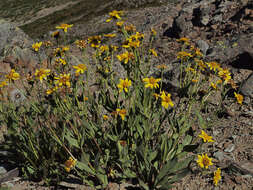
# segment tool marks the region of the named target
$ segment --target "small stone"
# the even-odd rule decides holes
[[[0,166],[0,175],[2,175],[6,173],[7,173],[7,171],[4,167]]]
[[[203,40],[198,40],[197,43],[198,46],[202,52],[206,55],[209,48],[209,47],[208,43]]]
[[[214,157],[220,161],[222,161],[224,158],[224,153],[220,151],[214,153]]]
[[[253,72],[243,83],[240,89],[240,91],[243,95],[248,96],[252,98],[253,98]]]
[[[210,20],[210,19],[209,15],[205,15],[201,20],[201,23],[206,26],[209,22]]]
[[[233,151],[235,149],[235,145],[233,144],[232,144],[228,145],[228,146],[224,151],[229,153]]]

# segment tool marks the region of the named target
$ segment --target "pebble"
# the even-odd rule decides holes
[[[7,171],[4,167],[0,166],[0,175],[2,175],[6,173],[7,173]]]
[[[230,153],[235,149],[235,145],[233,144],[232,144],[228,145],[228,147],[223,151],[226,152]]]
[[[224,153],[220,151],[214,153],[214,157],[220,161],[222,161],[224,158]]]

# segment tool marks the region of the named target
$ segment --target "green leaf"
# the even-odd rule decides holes
[[[162,168],[157,177],[156,176],[155,184],[158,184],[164,177],[168,175],[168,174],[172,167],[173,168],[175,164],[176,166],[177,160],[178,159],[172,159],[174,160],[167,161],[167,162]]]
[[[197,115],[200,126],[202,129],[206,129],[207,127],[207,125],[205,121],[199,112],[200,111],[196,111],[196,115]]]
[[[190,144],[192,140],[192,136],[191,135],[187,135],[186,137],[185,135],[183,142],[181,143],[185,146]]]
[[[169,173],[171,174],[175,172],[179,171],[186,168],[193,159],[195,157],[192,156],[190,157],[189,157],[185,159],[182,161],[176,163],[171,169]]]
[[[128,178],[136,178],[137,176],[135,172],[130,170],[131,169],[127,169],[123,171],[124,175]]]
[[[103,186],[107,185],[108,184],[108,180],[107,175],[98,173],[97,175],[96,173],[96,175],[101,182],[102,182]]]
[[[184,169],[183,171],[177,174],[173,175],[173,177],[169,179],[169,182],[172,183],[176,182],[180,180],[184,177],[189,173],[189,169]]]
[[[79,149],[80,147],[78,143],[77,139],[74,138],[70,136],[70,132],[67,132],[65,136],[65,137],[70,145],[75,147]]]
[[[149,189],[148,185],[144,183],[141,179],[138,179],[139,183],[139,185],[145,189],[145,190],[149,190]]]
[[[86,172],[90,174],[95,175],[95,173],[86,163],[77,161],[76,167],[80,169],[85,171]]]

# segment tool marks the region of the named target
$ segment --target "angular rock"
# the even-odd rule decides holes
[[[240,91],[244,96],[248,96],[252,98],[253,98],[253,71],[251,75],[250,73],[250,75],[243,83],[240,89]]]

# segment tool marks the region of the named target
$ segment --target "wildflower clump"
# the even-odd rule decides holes
[[[206,61],[200,49],[196,48],[190,39],[184,37],[177,40],[181,48],[175,55],[178,60],[178,72],[175,78],[175,86],[167,82],[170,74],[169,65],[162,63],[156,64],[154,60],[159,55],[153,45],[158,33],[153,29],[144,34],[137,31],[137,27],[123,20],[123,12],[114,10],[107,16],[107,22],[115,21],[109,33],[91,36],[86,39],[76,40],[74,44],[80,52],[82,61],[75,62],[71,54],[72,46],[67,43],[66,34],[73,25],[61,24],[53,34],[52,42],[35,43],[32,47],[37,54],[42,45],[46,47],[49,58],[31,73],[26,74],[26,79],[21,79],[22,72],[17,67],[6,74],[0,84],[0,96],[11,101],[6,90],[5,86],[24,82],[24,86],[18,93],[29,100],[23,105],[19,105],[15,102],[0,102],[0,125],[8,126],[8,141],[6,147],[15,152],[20,159],[23,173],[28,177],[43,178],[52,183],[58,182],[70,177],[69,173],[87,185],[99,189],[106,189],[109,183],[114,182],[135,181],[142,189],[169,189],[175,181],[179,180],[189,172],[188,166],[197,156],[197,163],[204,175],[213,164],[212,158],[208,157],[209,153],[202,153],[201,147],[214,141],[214,137],[206,133],[207,126],[201,115],[208,112],[209,107],[221,109],[230,87],[235,91],[234,95],[240,105],[243,101],[243,96],[237,93],[237,86],[233,80],[231,72],[216,62]],[[217,106],[208,102],[216,92],[220,94]],[[213,184],[217,185],[220,180],[220,168],[214,174]],[[199,138],[205,143],[198,143]],[[64,34],[64,39],[59,35]],[[117,40],[111,39],[117,36]]]

